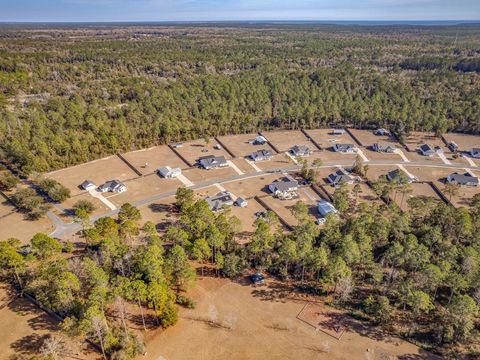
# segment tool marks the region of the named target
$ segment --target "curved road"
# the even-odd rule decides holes
[[[232,176],[230,177],[202,182],[189,187],[190,189],[195,190],[201,189],[216,184],[222,184],[234,181],[239,180],[257,177],[276,172],[281,173],[298,171],[301,166],[292,164],[288,166],[269,170]],[[390,160],[386,160],[380,161],[373,160],[363,163],[371,166],[394,165],[430,167],[475,170],[480,171],[480,166],[473,166],[456,163],[449,164],[441,163],[432,163],[432,161],[410,161],[410,162]],[[55,230],[49,235],[58,238],[63,238],[68,236],[81,230],[81,226],[76,223],[67,223],[52,212],[48,212],[48,216],[54,224]],[[151,204],[162,199],[175,195],[176,191],[171,191],[151,196],[131,203],[137,207]],[[311,167],[317,169],[338,166],[348,167],[353,165],[352,161],[344,161],[331,162],[317,167]],[[92,216],[90,221],[94,222],[102,217],[113,216],[118,213],[118,209],[100,215]]]

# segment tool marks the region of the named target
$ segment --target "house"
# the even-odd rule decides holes
[[[325,217],[330,214],[336,214],[339,212],[338,211],[331,203],[327,201],[322,200],[318,202],[318,212],[324,217]]]
[[[276,196],[280,198],[290,198],[295,195],[299,185],[297,181],[295,180],[283,179],[285,180],[276,181],[269,185],[268,187],[271,192]]]
[[[329,133],[332,135],[338,136],[343,135],[347,132],[346,131],[345,129],[331,129],[333,130]]]
[[[395,145],[383,144],[376,143],[370,148],[374,151],[379,152],[390,153],[394,153],[396,149]]]
[[[474,158],[480,158],[480,148],[472,148],[469,152],[470,156]]]
[[[414,181],[402,170],[400,169],[396,169],[391,171],[386,175],[388,181],[400,184],[412,183],[410,182]]]
[[[236,199],[234,204],[237,206],[242,208],[247,207],[248,203],[248,201],[247,200],[240,197]]]
[[[158,175],[159,175],[164,178],[175,178],[179,176],[182,172],[180,168],[173,168],[173,169],[168,166],[164,167],[162,167],[157,170]]]
[[[309,156],[311,152],[311,151],[308,146],[302,145],[294,145],[289,151],[293,156],[298,157]]]
[[[231,193],[227,191],[223,191],[214,196],[206,197],[205,199],[209,206],[212,211],[217,211],[221,209],[225,206],[232,206],[234,203],[234,201]]]
[[[251,159],[256,162],[257,161],[271,160],[273,156],[272,152],[269,150],[263,149],[252,153],[250,156]]]
[[[96,188],[96,184],[92,181],[90,180],[86,180],[79,186],[83,189],[87,191],[88,191],[92,190]]]
[[[329,183],[333,186],[337,186],[344,183],[347,184],[353,184],[354,180],[352,176],[351,176],[343,170],[339,170],[334,173],[330,174],[327,179]]]
[[[117,180],[111,180],[106,182],[97,188],[97,191],[102,193],[107,192],[121,193],[127,191],[127,187],[121,181]]]
[[[380,129],[377,129],[373,131],[374,135],[381,136],[389,136],[391,135],[389,131],[383,128],[378,128]]]
[[[263,145],[267,143],[267,139],[263,136],[259,135],[253,140],[253,145]]]
[[[479,181],[478,177],[476,177],[469,173],[460,174],[455,172],[455,173],[450,174],[446,179],[447,182],[453,184],[469,186],[477,186],[479,185]]]
[[[355,153],[357,152],[357,148],[352,144],[335,144],[332,148],[334,152],[349,153]]]
[[[205,156],[198,159],[198,162],[200,166],[201,167],[208,170],[211,169],[228,166],[228,164],[224,156],[218,156],[208,155],[210,156]]]
[[[448,146],[449,150],[454,153],[458,151],[459,150],[459,146],[453,141],[449,142],[447,146]]]
[[[437,154],[438,149],[434,148],[428,144],[423,144],[419,147],[419,151],[422,155],[427,156],[433,156],[436,152]]]

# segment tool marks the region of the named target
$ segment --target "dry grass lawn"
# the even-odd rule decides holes
[[[231,157],[227,151],[222,147],[218,149],[213,148],[219,143],[213,138],[210,138],[208,143],[203,139],[196,140],[183,143],[183,146],[175,149],[183,158],[193,166],[197,161],[200,157],[213,155],[216,156],[223,156],[227,159],[231,159]]]
[[[162,145],[146,149],[134,151],[122,155],[125,159],[141,173],[144,175],[154,173],[159,167],[169,166],[172,168],[188,168],[187,164],[183,161],[166,145]]]
[[[367,327],[351,319],[342,338],[338,340],[320,331],[316,331],[312,326],[298,319],[298,315],[305,305],[307,299],[293,292],[289,286],[275,281],[267,281],[267,285],[252,287],[246,279],[235,283],[227,279],[211,278],[204,278],[199,280],[190,295],[196,302],[196,308],[192,310],[181,309],[180,319],[177,325],[162,332],[152,335],[148,340],[146,360],[212,360],[297,359],[309,360],[320,359],[340,360],[351,359],[387,359],[379,356],[401,356],[405,359],[437,359],[411,344],[384,334],[379,329]]]
[[[276,149],[280,152],[284,152],[296,145],[304,145],[310,148],[312,151],[317,149],[313,143],[299,130],[287,130],[283,131],[266,131],[261,133],[273,146]]]
[[[314,129],[312,130],[306,130],[306,133],[324,150],[332,147],[335,143],[352,144],[356,145],[356,143],[352,137],[346,132],[342,135],[332,135],[332,129]]]
[[[448,142],[454,141],[459,147],[460,152],[461,151],[468,151],[472,148],[480,148],[480,136],[471,135],[467,134],[453,133],[448,133],[443,135],[443,138]]]
[[[221,143],[227,147],[229,151],[235,155],[235,157],[245,157],[249,156],[252,152],[258,151],[262,149],[270,150],[275,153],[273,149],[268,143],[263,145],[255,145],[249,142],[255,139],[258,135],[256,132],[251,134],[234,135],[218,137],[218,139]]]
[[[396,139],[388,136],[382,136],[374,134],[373,130],[369,130],[349,129],[349,130],[355,137],[360,143],[364,147],[369,147],[376,143],[389,144],[393,145],[397,147],[401,147],[401,146]]]
[[[138,177],[136,173],[122,161],[119,157],[114,155],[109,157],[97,160],[87,163],[44,174],[46,178],[51,178],[56,180],[65,186],[70,189],[72,197],[86,191],[79,188],[80,184],[87,179],[92,181],[98,186],[109,180],[118,179],[116,180],[124,181]]]

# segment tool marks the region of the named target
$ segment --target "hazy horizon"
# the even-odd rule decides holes
[[[480,20],[480,0],[459,0],[455,2],[448,0],[338,0],[334,2],[325,0],[167,0],[20,0],[12,1],[0,0],[2,11],[0,22],[4,23],[57,22],[63,23],[74,22],[190,22],[271,21],[314,21],[321,22],[364,21],[407,22],[448,21],[467,22]]]

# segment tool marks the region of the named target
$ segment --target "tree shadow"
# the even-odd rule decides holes
[[[55,322],[48,314],[37,308],[33,304],[29,303],[25,298],[19,298],[9,304],[8,306],[10,310],[19,315],[24,316],[28,315],[35,316],[27,320],[29,327],[34,330],[45,330],[54,331],[59,329]]]
[[[19,359],[30,358],[28,357],[17,357],[17,355],[23,356],[24,355],[35,355],[39,353],[39,350],[42,346],[44,342],[50,335],[46,334],[42,335],[34,333],[23,337],[10,344],[10,346],[17,354],[14,355],[13,359]]]

